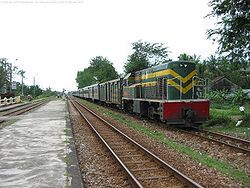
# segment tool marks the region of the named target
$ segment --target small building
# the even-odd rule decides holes
[[[210,82],[209,86],[210,90],[219,90],[234,91],[238,89],[240,87],[228,79],[224,76],[220,76],[218,77],[217,77]]]

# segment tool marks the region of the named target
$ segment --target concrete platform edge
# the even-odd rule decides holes
[[[82,177],[79,166],[76,149],[75,145],[75,141],[73,135],[73,133],[68,110],[66,112],[66,134],[68,138],[67,142],[68,148],[72,151],[67,153],[65,161],[66,161],[67,165],[67,175],[68,187],[77,188],[81,188],[85,187],[83,182]],[[66,109],[68,109],[68,105],[66,101]]]

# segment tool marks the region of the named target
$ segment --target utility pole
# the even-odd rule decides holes
[[[25,71],[23,70],[19,70],[18,72],[19,76],[20,74],[22,79],[21,82],[22,82],[21,91],[22,92],[21,95],[24,96],[24,84],[23,79],[24,81],[25,75],[24,77]]]
[[[22,97],[24,95],[23,90],[23,81],[24,75],[22,73]]]
[[[35,75],[33,78],[34,90],[34,97],[32,98],[35,98]]]
[[[11,95],[12,91],[12,63],[10,63],[9,66],[10,82],[10,89],[9,90]]]

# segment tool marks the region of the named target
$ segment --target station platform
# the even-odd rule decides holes
[[[69,125],[68,113],[66,103],[64,100],[55,100],[50,102],[36,110],[23,116],[17,121],[0,129],[0,187],[38,187],[49,187],[53,188],[62,187],[83,187],[82,179],[77,161],[75,148],[70,123]]]

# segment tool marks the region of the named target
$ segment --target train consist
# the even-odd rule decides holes
[[[162,121],[172,125],[188,127],[198,125],[207,120],[209,116],[209,100],[203,98],[205,89],[205,80],[198,78],[196,74],[195,64],[193,62],[183,61],[173,61],[170,62],[132,73],[127,74],[125,77],[85,87],[73,93],[74,96],[105,104],[117,106],[122,109],[129,112],[138,114],[143,116],[147,116],[153,119],[158,118]]]

